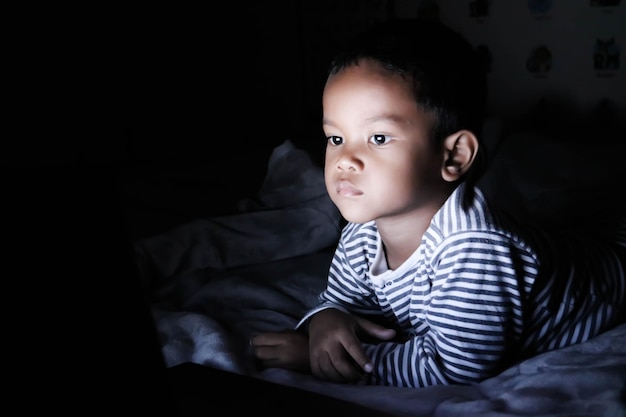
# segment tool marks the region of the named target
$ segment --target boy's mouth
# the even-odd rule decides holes
[[[364,193],[358,189],[350,182],[346,180],[340,180],[336,186],[336,191],[339,195],[344,196],[358,196]]]

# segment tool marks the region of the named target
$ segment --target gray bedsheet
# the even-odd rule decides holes
[[[248,339],[257,332],[292,328],[307,309],[314,305],[318,294],[323,289],[333,248],[340,231],[340,217],[325,193],[321,170],[288,141],[274,150],[269,162],[267,178],[257,198],[242,202],[240,213],[214,219],[199,219],[163,234],[135,242],[136,254],[145,285],[153,300],[153,310],[162,344],[164,357],[168,366],[191,362],[205,365],[345,399],[399,416],[563,416],[624,417],[626,413],[626,323],[585,343],[550,352],[522,362],[475,386],[445,386],[416,389],[336,384],[319,381],[307,375],[280,369],[258,369],[249,353]]]

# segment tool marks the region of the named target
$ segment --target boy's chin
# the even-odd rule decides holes
[[[342,211],[341,213],[343,218],[350,223],[363,224],[367,223],[373,220],[375,220],[371,215],[367,215],[364,213],[358,213],[346,211]]]

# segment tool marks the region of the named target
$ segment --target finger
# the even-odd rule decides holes
[[[303,363],[297,362],[292,358],[281,354],[280,349],[270,346],[261,346],[254,349],[254,355],[257,360],[264,367],[296,368],[299,369],[306,367],[307,363]]]
[[[256,360],[257,365],[261,368],[277,368],[290,369],[299,370],[290,364],[282,361],[278,359],[274,359],[262,360],[258,358]]]
[[[335,359],[333,363],[335,369],[338,374],[341,375],[342,380],[348,382],[353,382],[362,379],[365,373],[361,367],[346,353],[339,360]]]
[[[366,373],[372,372],[373,368],[373,364],[370,359],[363,350],[360,343],[354,343],[354,340],[344,344],[345,352],[350,356],[350,360],[354,362],[358,367],[362,371]]]
[[[279,356],[278,354],[278,350],[275,346],[259,345],[254,347],[253,352],[256,358],[262,361],[277,361]]]
[[[365,332],[367,335],[383,340],[388,340],[392,339],[396,336],[396,332],[394,329],[388,328],[368,320],[360,317],[356,317],[356,320],[361,330]]]
[[[330,381],[343,383],[345,380],[342,374],[339,373],[335,367],[332,359],[328,353],[324,352],[322,355],[317,358],[315,370],[314,375],[319,378]]]
[[[281,344],[282,339],[279,333],[262,333],[252,337],[249,341],[250,346],[272,346]]]
[[[340,383],[354,382],[362,378],[363,374],[359,367],[355,364],[349,356],[342,350],[334,355],[324,352],[315,362],[311,364],[313,373],[319,378]]]

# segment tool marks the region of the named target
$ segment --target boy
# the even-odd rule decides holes
[[[419,387],[441,384],[470,384],[494,376],[517,360],[567,345],[582,342],[617,324],[624,299],[624,266],[618,255],[618,246],[591,247],[554,245],[542,231],[519,225],[492,209],[475,183],[483,168],[479,138],[485,106],[485,75],[472,47],[457,33],[431,21],[398,21],[372,29],[332,62],[323,94],[323,128],[328,139],[324,172],[327,191],[347,222],[334,254],[325,291],[320,296],[320,305],[305,315],[295,330],[257,335],[250,342],[261,365],[305,371],[328,381]],[[570,261],[596,262],[573,266]]]

